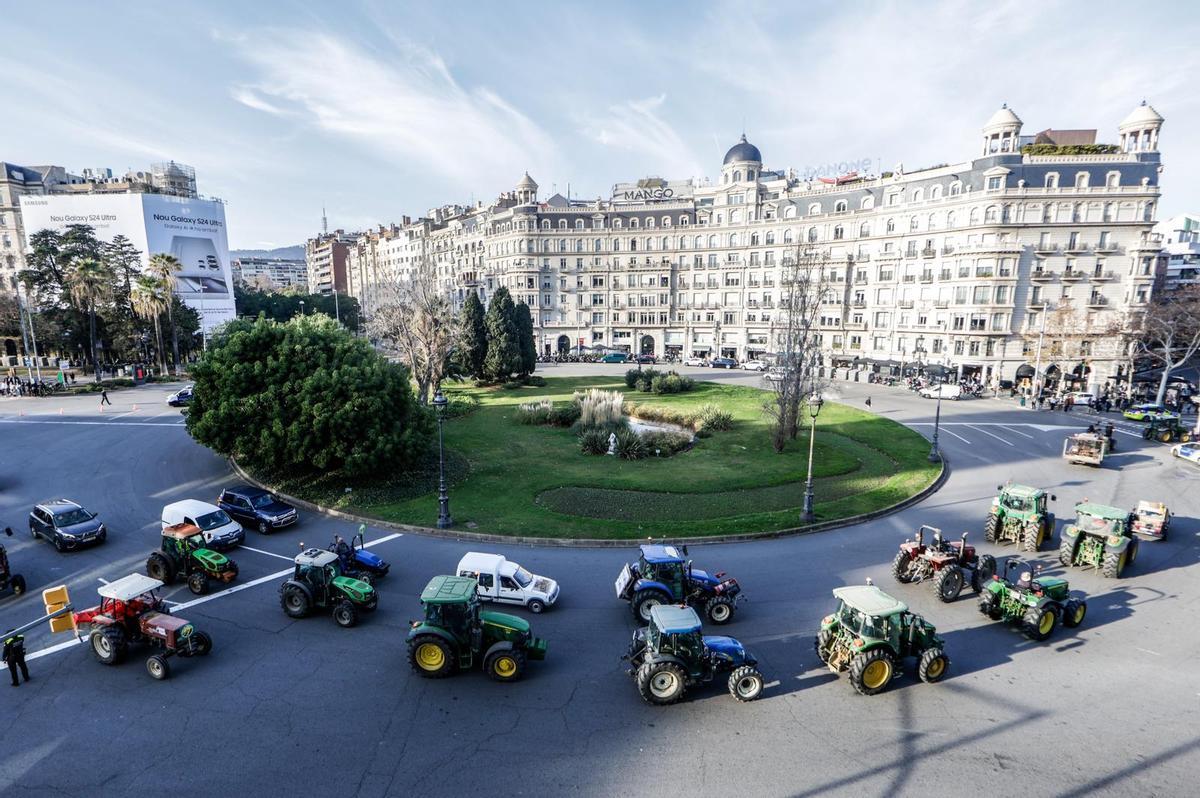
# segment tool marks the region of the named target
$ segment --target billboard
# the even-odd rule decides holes
[[[686,200],[691,198],[693,193],[693,185],[690,180],[680,181],[669,181],[655,177],[639,179],[636,183],[618,183],[613,186],[612,195],[612,203],[648,203],[675,200]]]
[[[41,229],[64,230],[70,224],[87,224],[94,228],[97,238],[107,242],[122,234],[142,253],[144,265],[154,254],[165,253],[175,256],[183,266],[177,275],[175,291],[182,301],[200,314],[202,327],[207,331],[235,317],[232,278],[223,203],[213,201],[152,194],[83,194],[20,197],[26,239]]]

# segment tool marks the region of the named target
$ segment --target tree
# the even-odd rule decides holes
[[[460,370],[476,379],[484,379],[484,365],[488,348],[487,331],[484,308],[477,295],[472,291],[466,296],[459,320],[459,338],[458,357]]]
[[[335,472],[349,476],[390,474],[410,468],[425,457],[430,447],[432,423],[429,413],[415,403],[406,367],[390,363],[364,340],[355,338],[329,318],[320,315],[297,318],[285,324],[265,319],[235,320],[210,339],[208,350],[193,368],[195,391],[185,424],[193,439],[252,468],[294,475]]]
[[[1040,395],[1047,382],[1046,375],[1051,368],[1060,375],[1075,374],[1084,378],[1089,368],[1087,361],[1104,349],[1115,356],[1120,354],[1119,348],[1127,333],[1122,327],[1120,318],[1109,311],[1085,311],[1077,307],[1070,298],[1062,298],[1056,306],[1046,306],[1040,319],[1030,321],[1023,333],[1024,349],[1031,353],[1031,359],[1040,372],[1034,376],[1033,395]]]
[[[135,279],[131,292],[131,303],[135,313],[141,318],[152,321],[154,330],[156,347],[161,373],[166,374],[166,363],[160,324],[160,318],[169,308],[168,292],[162,281],[148,275],[138,275]]]
[[[537,354],[532,318],[530,308],[522,301],[515,305],[514,312],[519,344],[520,366],[518,371],[521,376],[525,377],[533,373],[536,368]]]
[[[182,264],[172,255],[165,253],[158,253],[149,258],[148,274],[161,281],[168,291],[173,294],[176,284],[176,276],[182,269]],[[178,377],[180,365],[178,331],[175,319],[174,306],[173,302],[168,305],[167,311],[172,340],[173,362],[174,373]]]
[[[1147,311],[1143,319],[1139,349],[1163,367],[1156,396],[1156,403],[1163,403],[1169,379],[1173,370],[1187,364],[1200,349],[1200,287],[1190,286],[1169,293]]]
[[[370,336],[394,345],[411,371],[417,386],[416,396],[422,405],[427,405],[432,390],[436,390],[445,377],[457,336],[457,329],[452,319],[449,302],[438,290],[431,274],[423,272],[408,282],[379,286],[379,300],[368,327]]]
[[[485,378],[495,381],[504,380],[520,368],[520,352],[517,327],[514,315],[514,304],[507,288],[501,286],[491,298],[485,317],[488,345],[484,366]]]
[[[820,355],[819,337],[814,329],[822,300],[829,289],[828,253],[819,253],[813,248],[801,245],[784,256],[780,286],[782,290],[778,311],[773,320],[772,332],[780,378],[772,382],[773,391],[769,400],[764,403],[764,410],[772,420],[772,446],[777,453],[783,451],[788,440],[794,440],[798,436],[801,409],[808,397],[818,392],[820,387],[817,368]]]
[[[123,235],[116,235],[110,243],[100,245],[104,260],[118,280],[118,286],[114,292],[115,303],[127,309],[132,317],[136,315],[131,298],[134,280],[140,273],[142,253]]]
[[[96,376],[96,381],[100,381],[100,364],[97,352],[96,319],[96,306],[101,302],[109,301],[112,295],[112,274],[107,265],[94,258],[84,257],[77,261],[67,277],[71,301],[88,315],[91,357]]]

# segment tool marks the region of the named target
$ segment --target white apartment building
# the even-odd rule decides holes
[[[1170,289],[1200,284],[1200,216],[1193,214],[1180,214],[1156,224],[1155,231],[1162,238],[1163,250],[1162,256],[1166,263],[1165,280],[1165,287]]]
[[[308,269],[305,260],[261,257],[242,257],[231,260],[232,273],[235,280],[263,290],[277,290],[293,286],[307,292],[308,282]]]
[[[1023,137],[1021,119],[1005,106],[987,121],[973,158],[926,169],[801,180],[794,171],[766,169],[760,151],[744,138],[726,152],[717,181],[670,181],[654,178],[614,186],[611,198],[583,202],[556,195],[539,202],[537,183],[528,175],[489,206],[446,206],[423,218],[359,238],[348,260],[362,275],[351,291],[369,295],[371,283],[401,279],[416,269],[430,269],[457,304],[472,290],[485,300],[502,284],[532,308],[540,351],[611,348],[659,354],[720,355],[744,359],[771,354],[785,262],[806,245],[828,255],[829,286],[819,319],[824,366],[898,371],[902,364],[940,365],[988,383],[1030,380],[1039,361],[1048,382],[1073,381],[1093,389],[1125,373],[1130,338],[1154,290],[1161,240],[1152,232],[1159,194],[1161,115],[1143,103],[1118,125],[1118,144],[1095,144],[1095,130],[1049,130]],[[386,268],[378,254],[388,241]]]

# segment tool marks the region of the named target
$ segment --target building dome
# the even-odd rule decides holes
[[[1005,104],[991,116],[983,128],[986,130],[999,127],[1005,127],[1014,125],[1019,127],[1023,125],[1022,120]]]
[[[517,189],[526,189],[535,190],[538,188],[538,184],[531,178],[526,170],[522,179],[517,185]]]
[[[761,154],[758,148],[748,142],[744,134],[740,138],[739,142],[729,149],[724,157],[723,164],[726,165],[736,162],[753,162],[761,164],[762,161]]]
[[[1120,129],[1131,128],[1141,128],[1158,125],[1161,125],[1164,119],[1153,107],[1149,105],[1143,100],[1141,104],[1132,111],[1120,124]]]

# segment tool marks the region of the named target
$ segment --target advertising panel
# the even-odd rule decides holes
[[[151,194],[72,195],[24,196],[20,198],[26,238],[43,229],[64,230],[70,224],[86,224],[93,227],[98,239],[107,242],[122,234],[141,252],[144,266],[152,255],[162,253],[174,255],[183,266],[177,276],[175,291],[182,301],[199,312],[203,328],[207,331],[235,317],[233,287],[223,203],[219,202]]]
[[[668,181],[661,178],[652,177],[639,180],[635,183],[618,183],[613,186],[612,195],[612,202],[618,204],[637,204],[690,199],[693,194],[693,185],[691,181]]]

